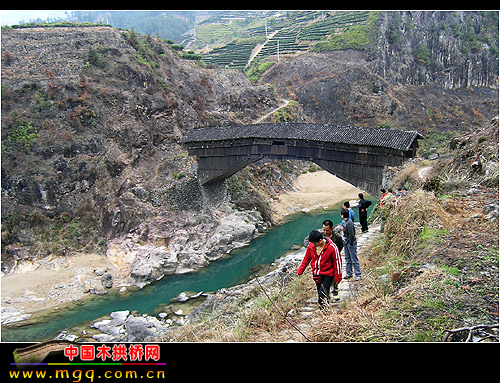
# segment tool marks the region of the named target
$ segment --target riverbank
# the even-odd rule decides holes
[[[98,294],[106,294],[109,290],[103,287],[103,281],[107,275],[113,275],[113,291],[128,285],[125,280],[119,280],[117,269],[104,254],[77,254],[67,257],[56,257],[50,256],[33,263],[18,264],[16,272],[2,277],[2,325],[16,325],[27,320],[36,320],[38,314],[45,314],[52,311],[56,312],[70,305],[82,302],[93,293]],[[325,171],[301,174],[296,181],[296,191],[286,194],[282,194],[272,206],[278,222],[283,223],[288,216],[304,209],[311,210],[336,205],[343,200],[356,199],[359,190]]]
[[[363,191],[331,174],[324,170],[302,174],[298,177],[295,184],[297,190],[289,193],[280,195],[278,199],[272,203],[271,207],[275,221],[281,223],[285,220],[288,215],[303,211],[307,211],[322,207],[325,209],[341,202],[351,200],[358,200],[358,193]]]
[[[2,276],[1,280],[2,314],[2,324],[6,325],[28,319],[34,314],[43,310],[56,309],[83,299],[91,293],[105,294],[106,290],[101,288],[103,277],[109,273],[113,275],[113,287],[120,287],[127,284],[122,281],[118,280],[115,268],[104,254],[77,254],[67,257],[57,257],[49,256],[33,263],[19,264],[14,273]],[[271,205],[277,222],[283,223],[287,216],[303,209],[311,210],[320,207],[331,206],[343,200],[355,199],[359,190],[325,171],[319,171],[300,175],[297,180],[296,185],[297,190],[280,196],[278,200]]]
[[[187,317],[186,325],[171,328],[161,341],[180,342],[296,342],[310,341],[315,328],[329,315],[319,311],[316,288],[309,272],[297,277],[296,272],[305,254],[306,247],[302,246],[295,250],[291,250],[271,264],[271,270],[245,283],[220,290],[213,294]],[[357,281],[353,279],[343,280],[339,283],[339,301],[331,301],[330,312],[342,311],[348,303],[371,285],[370,272],[366,267],[367,280]],[[361,259],[365,257],[371,247],[381,236],[380,223],[370,225],[369,232],[361,233],[358,228],[358,254]],[[345,265],[343,261],[343,275],[345,275]]]
[[[66,305],[84,298],[92,287],[101,283],[102,275],[112,267],[104,254],[76,254],[69,257],[57,257],[49,256],[33,263],[28,263],[18,266],[15,273],[2,276],[1,281],[2,324],[9,324],[28,319],[34,314],[43,310],[51,309],[55,310]],[[88,291],[83,287],[88,285]]]
[[[271,274],[259,277],[259,286],[255,281],[219,291],[201,306],[205,308],[191,324],[172,330],[163,341],[222,342],[300,342],[304,341],[335,342],[441,342],[448,335],[452,335],[452,341],[464,341],[468,335],[474,342],[498,341],[498,223],[498,215],[489,215],[493,198],[498,198],[498,191],[474,188],[451,197],[439,198],[432,193],[417,189],[396,203],[390,205],[384,231],[380,234],[380,223],[372,223],[367,233],[358,233],[358,252],[362,273],[362,281],[344,280],[339,284],[340,301],[332,303],[326,314],[318,310],[316,289],[310,275],[296,276],[294,272],[304,253],[303,248],[285,257],[288,263],[280,263],[274,271],[274,278],[270,278]],[[287,267],[291,273],[279,275],[282,266]],[[420,214],[430,208],[431,216]]]

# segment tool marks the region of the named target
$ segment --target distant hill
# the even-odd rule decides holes
[[[260,61],[268,57],[301,52],[316,49],[317,43],[326,42],[333,36],[340,34],[348,29],[366,25],[371,12],[365,11],[257,11],[248,12],[222,12],[197,24],[190,40],[183,36],[188,43],[185,48],[202,54],[202,61],[232,68],[242,68],[254,61]],[[350,48],[364,48],[360,38],[360,43],[355,42]]]
[[[103,24],[173,41],[176,45],[181,45],[185,51],[198,54],[204,62],[222,67],[243,68],[252,62],[258,62],[268,57],[296,53],[309,50],[330,49],[328,45],[334,36],[338,36],[349,30],[357,36],[350,38],[349,44],[341,43],[340,48],[364,49],[369,38],[365,27],[369,21],[369,16],[376,17],[375,13],[367,11],[71,11],[65,20],[60,19],[59,22],[67,22]],[[31,20],[24,24],[40,23],[44,20]]]
[[[118,28],[130,30],[143,34],[170,40],[176,39],[195,25],[197,17],[207,17],[214,12],[174,11],[112,11],[78,11],[66,12],[66,18],[48,18],[43,20],[39,18],[21,21],[21,26],[27,27],[33,24],[60,22],[87,23],[108,25]]]

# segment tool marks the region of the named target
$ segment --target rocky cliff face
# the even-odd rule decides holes
[[[196,268],[206,263],[211,250],[203,251],[195,261],[173,249],[177,244],[187,252],[190,245],[215,236],[221,220],[234,214],[231,209],[223,208],[216,213],[203,206],[200,188],[196,180],[196,164],[176,142],[184,132],[197,127],[233,123],[247,123],[279,104],[270,86],[252,86],[248,79],[239,71],[206,69],[191,61],[179,59],[174,51],[160,40],[106,27],[65,28],[36,28],[2,31],[2,271],[9,271],[20,261],[53,254],[60,255],[77,251],[112,251],[119,246],[129,246],[128,255],[156,258],[157,268],[148,272],[137,265],[137,280],[155,279],[166,273]],[[251,215],[245,218],[245,236],[250,240],[263,220],[259,217]],[[205,228],[200,235],[196,229],[200,224]]]
[[[451,12],[407,11],[405,12],[381,12],[380,24],[376,51],[377,73],[392,84],[404,84],[421,85],[432,83],[446,89],[455,89],[465,87],[490,87],[498,90],[498,12],[469,12],[463,11]]]

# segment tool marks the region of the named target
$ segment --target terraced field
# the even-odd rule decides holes
[[[222,47],[213,49],[209,54],[203,56],[203,61],[221,66],[227,66],[233,68],[240,68],[244,67],[247,63],[255,44],[251,43],[241,43],[233,42]]]
[[[332,34],[339,34],[349,27],[365,23],[370,12],[366,11],[294,11],[292,12],[253,12],[249,13],[241,12],[223,13],[212,19],[205,20],[202,25],[197,26],[197,35],[200,41],[205,41],[205,51],[202,55],[202,60],[208,63],[231,68],[244,68],[248,63],[253,50],[259,43],[264,45],[253,60],[261,61],[271,56],[297,53],[308,50],[319,41],[327,41]],[[228,43],[228,36],[232,40]]]

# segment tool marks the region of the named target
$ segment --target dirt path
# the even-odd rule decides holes
[[[245,67],[246,68],[250,65],[254,58],[259,54],[262,49],[279,31],[280,30],[277,30],[268,35],[267,39],[264,43],[260,44],[257,44],[255,48],[253,50]]]
[[[286,107],[289,103],[290,101],[286,99],[282,99],[282,104],[278,107],[272,110],[263,116],[253,122],[253,124],[257,124],[260,123],[270,116],[272,114],[284,107]]]
[[[321,314],[318,306],[316,294],[312,293],[310,298],[305,302],[306,304],[294,310],[291,316],[294,323],[302,332],[307,333],[322,320],[324,320],[324,315]],[[362,289],[366,288],[362,281],[357,281],[353,278],[348,280],[343,279],[338,285],[340,301],[333,301],[332,293],[330,293],[330,303],[333,308],[340,308],[343,302],[354,298]],[[369,225],[369,231],[364,233],[357,229],[356,231],[358,246],[358,258],[362,259],[367,250],[381,234],[380,229],[380,223]],[[280,336],[289,341],[294,341],[303,342],[305,338],[295,329],[290,327],[280,333]],[[342,251],[341,255],[343,264],[343,276],[345,276],[345,265],[344,254]],[[370,271],[361,269],[362,275]]]

